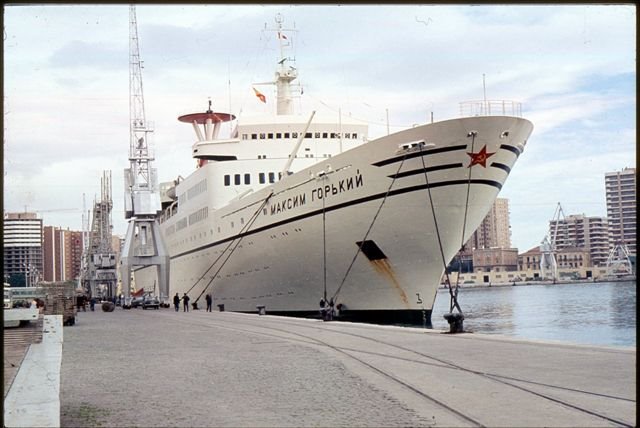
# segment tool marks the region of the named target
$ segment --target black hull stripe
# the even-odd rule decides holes
[[[427,327],[432,328],[431,318],[432,310],[414,310],[399,310],[390,309],[386,310],[344,310],[334,319],[340,321],[345,321],[383,325],[422,326],[425,322]],[[268,315],[284,316],[302,318],[312,318],[319,319],[321,318],[319,310],[309,311],[270,311],[267,305],[265,309]],[[246,313],[257,314],[257,311],[239,311],[237,312]]]
[[[276,222],[251,230],[211,243],[175,255],[171,257],[172,260],[222,244],[230,241],[284,225],[293,222],[317,215],[321,215],[324,210],[320,209]],[[449,181],[418,185],[390,191],[389,196],[404,194],[433,188],[458,185],[467,185],[470,180],[451,180]],[[346,202],[325,208],[325,213],[355,205],[368,202],[385,197],[386,192],[381,193]],[[501,183],[493,180],[479,179],[472,179],[470,184],[486,185],[495,187],[500,190],[503,187]]]
[[[441,170],[463,167],[463,163],[456,163],[454,164],[449,164],[441,165],[430,167],[424,169],[420,169],[402,172],[397,174],[393,174],[388,176],[390,178],[400,178],[419,174],[423,174],[426,172],[431,172]]]
[[[419,151],[405,155],[398,156],[380,161],[373,163],[372,165],[379,167],[391,164],[405,160],[418,157],[447,152],[467,149],[467,145],[457,145],[459,146],[443,147],[444,148],[427,149]]]
[[[499,147],[502,149],[504,149],[513,152],[518,158],[521,153],[520,150],[516,147],[509,145],[504,144]]]
[[[507,172],[507,174],[509,174],[511,170],[511,168],[504,164],[495,162],[491,164],[491,167],[495,167],[503,170]]]

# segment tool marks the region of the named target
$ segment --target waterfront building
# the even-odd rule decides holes
[[[5,279],[12,286],[30,286],[39,280],[43,272],[43,228],[42,219],[38,218],[36,213],[25,212],[21,213],[5,213],[3,229],[3,268]]]
[[[44,281],[60,281],[75,280],[79,277],[81,269],[81,261],[83,249],[82,242],[82,232],[67,230],[52,226],[44,226]]]
[[[473,252],[473,268],[475,272],[510,272],[518,269],[518,248],[476,248]]]
[[[563,219],[553,220],[549,221],[549,235],[555,238],[555,247],[558,252],[562,251],[566,249],[577,247],[589,251],[591,266],[605,266],[610,250],[609,244],[610,240],[609,235],[609,228],[607,218],[599,217],[588,217],[583,214],[578,215],[570,215]]]
[[[609,222],[610,248],[614,248],[615,244],[625,244],[630,254],[636,255],[636,212],[637,208],[636,187],[636,168],[625,168],[621,171],[605,173],[605,186],[606,194],[607,214]]]

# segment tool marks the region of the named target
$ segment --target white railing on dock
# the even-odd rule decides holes
[[[466,101],[460,103],[460,117],[479,116],[490,116],[495,115],[522,117],[522,103],[508,100],[479,100],[475,101]]]

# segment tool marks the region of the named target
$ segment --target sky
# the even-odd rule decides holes
[[[430,120],[431,111],[435,121],[460,117],[459,102],[487,99],[522,102],[522,116],[534,123],[534,132],[498,197],[509,199],[512,245],[522,252],[540,245],[559,202],[565,215],[606,216],[604,174],[636,166],[636,9],[634,5],[296,5],[159,5],[136,5],[146,118],[154,124],[155,165],[161,182],[190,174],[196,166],[190,152],[194,139],[192,127],[176,120],[182,114],[204,111],[210,98],[216,111],[230,111],[239,117],[276,111],[272,88],[259,86],[269,102],[262,104],[252,92],[253,83],[272,80],[278,55],[275,33],[263,30],[275,27],[275,15],[281,13],[294,54],[304,94],[295,103],[300,112],[318,111],[347,114],[370,123],[369,137],[385,136],[388,122],[391,133]],[[127,225],[124,215],[124,169],[129,166],[129,6],[125,4],[95,5],[51,5],[4,5],[3,66],[4,212],[36,211],[46,224],[81,231],[83,216],[100,196],[102,171],[111,171],[114,234],[124,236]]]

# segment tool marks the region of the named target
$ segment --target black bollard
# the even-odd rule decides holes
[[[464,315],[461,313],[449,313],[444,315],[444,317],[447,321],[449,323],[450,329],[449,333],[455,334],[456,333],[463,333],[464,331],[463,325]]]

